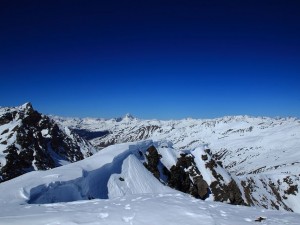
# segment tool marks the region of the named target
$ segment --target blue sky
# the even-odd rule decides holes
[[[137,117],[166,119],[190,117],[199,118],[210,118],[228,115],[279,116],[293,116],[300,117],[300,20],[300,4],[295,1],[254,1],[213,1],[123,1],[119,0],[103,1],[5,1],[0,2],[0,44],[0,74],[1,78],[0,99],[0,106],[11,106],[30,101],[37,110],[43,113],[67,116],[115,117],[123,115],[128,112]]]

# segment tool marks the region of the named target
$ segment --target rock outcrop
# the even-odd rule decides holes
[[[19,107],[11,108],[0,108],[0,129],[1,133],[0,138],[1,155],[0,174],[0,182],[8,180],[28,172],[36,170],[46,170],[71,162],[75,162],[93,154],[96,150],[90,143],[83,139],[73,132],[66,128],[61,127],[48,117],[34,110],[31,104],[27,103]]]
[[[176,164],[168,170],[164,165],[162,170],[159,165],[162,165],[161,159],[162,157],[154,146],[151,146],[146,153],[147,162],[144,163],[145,167],[159,180],[164,181],[163,177],[167,177],[165,184],[174,189],[190,194],[195,197],[204,200],[211,197],[214,201],[226,202],[237,205],[248,205],[243,198],[242,192],[236,182],[215,160],[211,158],[211,154],[209,150],[185,153],[181,153],[177,160]],[[202,164],[206,167],[200,167],[196,163]],[[222,177],[226,174],[226,178]],[[200,152],[204,154],[199,155]]]

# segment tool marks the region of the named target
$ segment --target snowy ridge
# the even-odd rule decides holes
[[[124,161],[122,165],[122,169],[120,174],[113,174],[110,178],[108,182],[108,190],[109,190],[108,194],[109,198],[113,198],[131,194],[152,193],[161,194],[174,192],[172,189],[165,186],[158,181],[149,171],[145,170],[145,168],[135,156],[129,155]]]
[[[65,126],[69,126],[72,129],[83,130],[88,133],[97,134],[94,132],[101,132],[99,136],[91,138],[91,143],[101,148],[109,145],[131,141],[143,140],[150,138],[157,141],[168,141],[173,144],[175,149],[188,150],[194,149],[201,145],[206,145],[212,152],[214,159],[222,164],[222,165],[233,177],[236,176],[242,183],[236,182],[240,189],[244,189],[243,195],[251,205],[259,206],[267,208],[291,210],[300,212],[299,198],[300,152],[300,120],[296,118],[280,118],[237,116],[228,116],[223,118],[211,119],[189,119],[164,121],[158,120],[143,120],[135,118],[119,119],[97,119],[93,118],[83,119],[74,118],[70,119],[66,119],[57,117],[54,119]],[[169,169],[171,165],[166,165]]]
[[[6,190],[12,190],[4,196],[0,196],[0,203],[6,203],[11,201],[7,199],[11,199],[19,204],[32,203],[43,204],[57,202],[66,202],[99,198],[103,199],[135,194],[158,193],[174,193],[174,190],[167,186],[167,181],[160,180],[160,175],[156,178],[144,167],[145,163],[150,163],[151,157],[146,157],[151,146],[157,146],[158,152],[172,151],[176,154],[175,150],[170,148],[165,148],[165,144],[157,143],[150,140],[133,143],[127,143],[111,146],[106,148],[94,155],[81,161],[46,171],[37,171],[25,174],[9,181],[4,182],[0,186],[0,192]],[[210,185],[215,179],[209,168],[199,166],[199,174],[203,174],[204,177]],[[175,163],[171,157],[166,158],[162,157],[162,161],[169,165],[173,164],[170,170],[172,172],[172,167],[178,164],[179,158]],[[216,166],[225,178],[225,183],[229,183],[231,179],[225,170]],[[200,162],[199,148],[194,151],[195,159]],[[210,198],[206,197],[205,200],[214,200],[214,193],[210,193]]]
[[[156,140],[166,140],[172,142],[175,148],[182,149],[192,149],[203,144],[208,144],[213,153],[220,155],[224,165],[232,172],[238,175],[253,173],[261,167],[261,171],[266,171],[277,170],[279,166],[282,171],[291,164],[300,162],[300,155],[299,151],[300,143],[300,120],[295,118],[276,118],[260,117],[238,116],[233,116],[214,119],[190,119],[163,121],[157,120],[142,120],[135,118],[129,120],[103,119],[95,119],[91,118],[81,119],[76,118],[66,119],[58,117],[53,118],[60,123],[73,129],[82,129],[90,132],[107,131],[104,135],[97,138],[93,138],[91,141],[95,146],[104,147],[116,143],[122,143],[132,141],[142,140],[150,138]],[[269,159],[266,164],[265,159]]]
[[[100,152],[84,160],[45,171],[37,171],[25,174],[14,179],[5,182],[0,185],[0,191],[12,190],[4,196],[0,196],[0,203],[4,203],[11,202],[12,199],[19,204],[34,203],[42,203],[65,202],[97,198],[108,199],[108,191],[107,184],[109,179],[112,174],[121,172],[121,166],[123,161],[131,154],[138,154],[137,151],[142,148],[143,149],[152,144],[152,141],[145,141],[147,142],[136,143],[135,145],[128,143],[108,147]]]
[[[213,202],[207,197],[206,201],[198,200],[168,187],[155,178],[143,165],[144,158],[151,146],[155,145],[160,152],[167,150],[169,158],[165,158],[164,161],[173,160],[170,146],[163,143],[157,143],[150,141],[141,141],[143,142],[121,144],[108,147],[92,156],[81,161],[45,171],[35,171],[18,177],[0,184],[0,208],[0,224],[6,225],[39,224],[83,224],[87,225],[104,224],[147,224],[151,223],[164,224],[199,224],[199,220],[204,224],[235,224],[239,225],[246,224],[260,218],[270,224],[298,224],[300,216],[292,213],[263,210],[259,210],[251,207],[233,206],[226,204]],[[194,155],[203,154],[202,149],[195,149]]]

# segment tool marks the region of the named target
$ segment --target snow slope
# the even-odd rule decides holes
[[[189,119],[164,121],[158,120],[143,120],[127,116],[123,118],[111,119],[87,118],[67,118],[53,117],[57,122],[74,129],[84,131],[91,136],[90,142],[101,148],[112,144],[133,141],[142,140],[150,138],[157,141],[164,141],[173,143],[174,148],[184,150],[191,150],[201,145],[205,145],[211,149],[214,159],[221,162],[223,166],[231,175],[235,175],[239,180],[244,181],[240,184],[245,190],[245,196],[252,205],[260,206],[266,208],[292,210],[300,213],[300,196],[299,191],[300,183],[299,179],[300,175],[300,120],[296,118],[272,118],[264,117],[232,116],[214,119]],[[170,155],[171,159],[175,157]]]
[[[274,211],[213,202],[209,199],[203,201],[169,188],[156,179],[142,164],[144,159],[140,152],[144,153],[152,145],[157,145],[160,153],[166,150],[166,156],[164,160],[171,164],[173,159],[170,146],[149,141],[143,141],[135,143],[126,143],[108,147],[92,156],[81,161],[45,171],[34,171],[0,184],[0,225],[15,225],[30,224],[47,225],[62,224],[67,225],[82,224],[86,225],[107,224],[168,224],[172,225],[181,224],[203,224],[238,224],[249,224],[259,217],[264,217],[263,224],[299,224],[300,214]],[[192,154],[203,154],[202,149],[198,148]]]
[[[294,225],[298,225],[300,220],[300,214],[252,208],[248,207],[236,206],[213,202],[208,203],[204,201],[195,199],[185,195],[179,193],[175,194],[137,194],[105,200],[101,199],[86,201],[79,201],[67,203],[58,203],[39,205],[8,205],[2,208],[0,212],[0,225],[92,225],[119,225],[123,224],[142,225],[156,224],[173,225],[180,225],[184,224],[193,225],[243,225],[256,224],[255,220],[260,217],[266,218],[261,224],[283,225],[285,224]]]

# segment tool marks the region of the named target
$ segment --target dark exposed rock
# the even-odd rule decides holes
[[[223,165],[222,161],[217,161],[217,164],[221,166],[223,169]]]
[[[39,122],[42,118],[42,115],[36,111],[32,110],[27,112],[30,113],[22,120],[23,124],[23,125],[28,126],[37,126]]]
[[[2,168],[0,165],[0,176],[2,179],[0,182],[8,180],[33,170],[45,170],[60,166],[59,160],[63,160],[73,162],[80,160],[84,158],[83,154],[78,143],[85,144],[86,142],[77,135],[73,134],[72,138],[65,133],[57,124],[48,117],[39,113],[32,108],[31,104],[28,103],[19,108],[13,108],[11,113],[8,109],[9,112],[1,116],[0,120],[3,123],[8,123],[17,118],[21,122],[10,131],[4,131],[6,132],[10,132],[7,138],[8,140],[14,135],[16,136],[16,140],[4,150],[6,162]],[[8,143],[5,139],[2,143],[3,145]],[[87,151],[86,156],[93,154]]]
[[[162,155],[158,154],[157,150],[154,146],[150,146],[147,150],[147,152],[146,157],[148,162],[144,164],[147,169],[158,179],[160,178],[160,173],[158,167],[158,165],[160,161],[161,156]]]
[[[202,176],[197,176],[192,180],[194,181],[194,185],[196,185],[197,193],[197,195],[201,198],[199,199],[203,199],[207,198],[210,191],[209,186],[205,180],[204,180]]]
[[[195,164],[193,155],[187,154],[181,154],[181,156],[177,161],[176,165],[172,166],[169,171],[166,167],[163,167],[163,175],[167,176],[167,185],[175,189],[183,192],[188,193],[198,198],[204,199],[208,197],[209,192],[209,187],[207,183],[203,178]],[[159,170],[158,167],[161,162],[160,161],[161,155],[159,154],[154,146],[148,148],[146,156],[148,163],[144,163],[145,167],[157,178],[161,177],[162,175]]]
[[[178,165],[174,166],[172,166],[170,170],[170,177],[168,181],[168,184],[170,187],[183,192],[188,193],[189,193],[191,186],[191,181],[187,172],[184,171],[184,168]]]
[[[212,155],[212,153],[210,149],[206,149],[204,150],[207,154]]]
[[[215,200],[218,201],[225,202],[229,201],[231,204],[238,205],[246,205],[242,197],[242,194],[235,181],[233,180],[232,179],[228,185],[223,185],[219,183],[216,181],[212,182],[211,186],[210,186],[215,197]]]
[[[213,194],[214,194],[215,198],[216,201],[225,202],[229,201],[231,204],[238,205],[246,205],[242,197],[241,191],[240,190],[234,180],[231,180],[229,184],[228,185],[220,183],[216,181],[212,182],[210,186]]]
[[[206,154],[201,156],[202,160],[206,161],[207,159],[208,161],[208,156]]]
[[[252,195],[252,193],[254,190],[253,186],[255,186],[255,182],[252,178],[248,178],[250,179],[247,179],[247,183],[246,181],[241,181],[241,185],[243,186],[246,199],[248,203],[248,204],[253,205],[255,204],[253,203],[258,203],[258,202]]]
[[[16,112],[7,112],[7,113],[1,116],[0,119],[0,126],[8,123],[13,120],[16,114]]]
[[[8,132],[9,130],[10,129],[6,129],[0,134],[2,135]]]
[[[32,167],[33,153],[32,151],[25,151],[18,153],[18,150],[15,145],[12,145],[8,147],[7,151],[8,153],[5,158],[6,158],[6,165],[2,167],[1,171],[2,175],[2,181],[5,181],[21,175],[34,169],[30,168]]]
[[[186,154],[181,154],[181,157],[180,157],[175,165],[171,167],[169,176],[168,185],[173,188],[180,191],[191,194],[192,195],[197,198],[203,199],[207,198],[210,192],[209,187],[207,183],[203,178],[196,165],[194,161],[194,157],[192,155]]]
[[[298,192],[298,185],[290,185],[288,189],[285,191],[283,192],[286,194],[290,195],[291,194],[296,195],[296,192]]]
[[[277,200],[282,201],[281,196],[279,192],[279,188],[275,186],[275,184],[274,183],[270,181],[269,184],[268,184],[271,189],[273,193],[276,197]]]
[[[59,155],[67,159],[68,161],[73,162],[80,160],[82,160],[84,157],[81,151],[80,150],[79,146],[75,145],[69,137],[64,133],[60,130],[57,124],[54,124],[54,125],[51,130],[50,134],[52,138],[50,143],[51,147],[55,153],[56,152]]]
[[[217,164],[216,164],[215,160],[210,160],[209,162],[205,164],[206,168],[208,168],[213,171],[216,166],[217,168]]]
[[[166,184],[170,187],[175,189],[192,195],[197,198],[204,199],[208,198],[210,194],[213,194],[216,201],[227,202],[238,205],[246,205],[242,197],[242,194],[237,184],[233,179],[228,183],[226,184],[223,177],[215,171],[218,165],[212,158],[206,164],[206,168],[210,169],[216,181],[212,182],[210,186],[208,184],[204,179],[197,166],[194,160],[194,155],[186,153],[181,153],[177,161],[176,165],[174,165],[168,170],[164,167],[163,173],[167,176],[167,180]],[[158,168],[161,157],[154,146],[151,146],[147,151],[146,156],[148,163],[144,163],[145,167],[157,178],[162,177]],[[203,160],[209,160],[208,155],[203,155],[206,156]]]
[[[231,204],[238,205],[247,205],[243,199],[241,191],[236,183],[234,179],[231,178],[231,180],[229,183],[225,183],[225,181],[221,174],[217,173],[216,168],[219,167],[217,166],[222,167],[222,163],[220,163],[220,161],[215,162],[213,154],[212,157],[209,162],[205,163],[206,168],[210,169],[212,173],[212,174],[216,180],[211,183],[210,188],[214,196],[216,201],[225,202],[230,202]],[[206,152],[211,154],[210,150]]]
[[[229,199],[231,204],[238,205],[247,205],[244,201],[242,197],[242,195],[241,191],[235,181],[233,178],[227,186],[227,190],[229,194]]]

